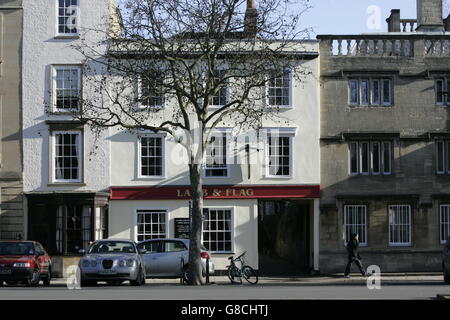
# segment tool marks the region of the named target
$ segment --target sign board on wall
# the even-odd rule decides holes
[[[188,218],[175,218],[174,221],[174,234],[175,238],[178,238],[189,239],[190,233],[190,219]]]

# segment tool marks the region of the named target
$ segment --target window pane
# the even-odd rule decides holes
[[[290,95],[289,97],[290,88],[291,74],[287,69],[282,71],[275,71],[270,73],[269,76],[268,87],[267,91],[268,95],[268,101],[269,105],[274,106],[290,106]]]
[[[141,163],[141,176],[163,176],[163,144],[163,137],[141,137],[140,141],[141,143],[141,155],[140,159]]]
[[[369,143],[365,142],[361,143],[361,172],[364,173],[368,173],[369,171]]]
[[[369,103],[369,81],[367,80],[361,80],[361,103],[364,105],[368,105]]]
[[[79,180],[80,176],[80,164],[78,160],[80,156],[78,148],[79,148],[79,133],[56,133],[55,136],[55,153],[54,155],[55,159],[54,164],[55,162],[55,180]]]
[[[392,104],[391,103],[391,81],[389,80],[383,80],[383,104],[388,105]]]
[[[384,142],[383,145],[383,170],[384,174],[390,174],[391,172],[391,143],[387,142]]]
[[[358,233],[360,237],[360,244],[367,244],[367,230],[366,220],[367,222],[366,214],[367,210],[366,206],[362,205],[349,205],[344,207],[344,221],[345,239],[346,243],[351,237],[352,233]]]
[[[358,80],[350,80],[349,82],[350,100],[350,104],[358,104],[359,102],[358,95],[359,97],[358,90]]]
[[[371,91],[372,97],[372,104],[377,105],[381,104],[380,103],[380,81],[378,80],[373,80],[372,83],[372,93]]]
[[[444,168],[444,144],[442,141],[438,141],[437,143],[436,141],[437,151],[437,172],[440,173],[444,173],[445,169]]]
[[[136,223],[137,229],[137,237],[140,238],[151,239],[162,238],[166,238],[166,221],[166,211],[162,210],[137,210],[137,219]]]
[[[372,145],[372,169],[374,174],[380,173],[380,146],[378,142],[374,142]]]
[[[204,219],[204,223],[210,226],[209,228],[203,228],[203,242],[206,248],[210,250],[210,251],[223,252],[231,251],[231,240],[232,236],[231,221],[231,210],[225,210],[211,209],[205,212]]]
[[[437,104],[441,104],[444,103],[444,84],[443,80],[437,80],[436,83],[436,102]]]
[[[354,174],[358,173],[358,161],[357,152],[358,154],[357,148],[358,144],[356,143],[351,143],[350,146],[350,157],[351,169],[351,173]]]
[[[78,0],[72,0],[70,1],[58,1],[58,32],[66,34],[75,34],[79,31],[77,30],[78,18]]]
[[[289,176],[291,173],[290,166],[291,168],[290,157],[290,142],[293,137],[287,136],[270,136],[269,134],[268,141],[268,159],[267,159],[269,175],[282,176]]]
[[[226,132],[215,132],[211,138],[210,143],[206,146],[205,163],[205,176],[227,176],[227,137]]]

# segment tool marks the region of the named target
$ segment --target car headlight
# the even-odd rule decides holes
[[[26,263],[15,263],[14,262],[13,267],[24,268],[30,268],[31,264],[28,262],[24,262]]]
[[[90,261],[88,260],[83,260],[82,262],[82,266],[85,267],[85,268],[90,266]]]
[[[119,267],[124,267],[126,263],[124,260],[119,260],[119,264],[118,262]]]
[[[136,261],[132,259],[128,259],[126,262],[126,266],[129,267],[133,267],[135,262]]]

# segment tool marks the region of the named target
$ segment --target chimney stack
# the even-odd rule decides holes
[[[417,0],[417,21],[418,25],[417,30],[419,32],[444,32],[443,13],[443,7],[442,0]]]
[[[254,0],[247,0],[247,7],[245,15],[245,19],[244,24],[245,22],[244,30],[245,34],[250,38],[252,38],[256,36],[257,32],[257,20],[258,14]]]

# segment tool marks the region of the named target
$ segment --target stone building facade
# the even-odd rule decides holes
[[[18,239],[23,238],[25,225],[23,207],[22,151],[21,136],[21,113],[22,109],[21,96],[21,73],[22,57],[21,53],[22,43],[22,0],[0,0],[0,239]]]
[[[358,232],[362,239],[361,255],[366,266],[374,264],[380,266],[382,272],[413,271],[441,271],[441,256],[443,245],[449,237],[450,171],[450,125],[449,121],[450,83],[450,34],[443,31],[447,21],[442,19],[442,2],[438,0],[417,0],[418,19],[400,19],[400,10],[394,10],[387,21],[391,32],[376,34],[352,35],[321,35],[320,53],[321,73],[321,185],[320,272],[343,272],[346,261],[345,243],[351,233]]]

